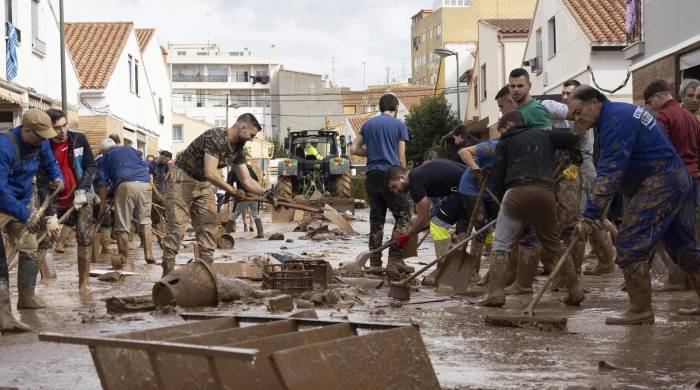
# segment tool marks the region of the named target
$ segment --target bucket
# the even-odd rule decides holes
[[[219,236],[217,240],[217,248],[220,249],[233,249],[235,244],[235,240],[232,234],[228,233],[224,233]]]
[[[210,306],[218,306],[219,300],[216,275],[211,269],[207,262],[197,259],[195,260],[170,272],[154,285],[152,292],[153,301],[158,306],[168,306],[177,305],[181,307]]]

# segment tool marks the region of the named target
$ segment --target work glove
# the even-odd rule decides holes
[[[263,196],[267,199],[269,200],[269,202],[274,206],[272,207],[277,207],[278,205],[277,195],[275,193],[272,189],[269,189],[265,191]]]
[[[57,216],[54,215],[46,217],[45,221],[46,225],[46,231],[54,241],[58,239],[62,228],[62,224],[59,224]]]
[[[56,189],[63,189],[64,183],[62,179],[61,178],[57,178],[50,183],[49,184],[50,187],[55,190]]]
[[[400,234],[396,236],[394,240],[397,247],[399,248],[403,248],[408,242],[411,238],[411,236],[404,234]]]
[[[36,234],[41,228],[40,223],[41,225],[41,219],[39,215],[38,215],[36,211],[34,211],[27,220],[26,225],[28,231],[33,234]]]
[[[86,191],[83,189],[76,189],[74,192],[74,198],[73,205],[75,210],[79,210],[79,209],[87,204],[88,200],[87,201]]]
[[[87,204],[90,205],[99,205],[101,201],[100,200],[99,196],[96,193],[92,192],[87,192],[86,194]]]
[[[576,226],[576,230],[581,234],[589,235],[597,230],[604,229],[604,228],[601,222],[582,216],[579,219]]]

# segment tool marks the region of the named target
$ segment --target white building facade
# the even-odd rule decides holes
[[[253,113],[263,126],[267,138],[272,137],[272,117],[270,100],[271,76],[279,70],[279,64],[272,50],[269,56],[255,56],[247,49],[240,51],[223,51],[214,43],[207,44],[169,44],[167,50],[167,59],[172,89],[172,111],[222,127],[232,124],[238,116],[244,113]]]

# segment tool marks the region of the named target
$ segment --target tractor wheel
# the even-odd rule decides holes
[[[352,194],[351,193],[351,177],[350,172],[347,172],[342,175],[336,177],[335,184],[335,196],[339,198],[351,198]]]
[[[292,199],[294,194],[293,189],[292,177],[284,176],[280,176],[282,177],[278,177],[277,186],[277,196],[282,198]]]

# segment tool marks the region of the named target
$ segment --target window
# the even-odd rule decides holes
[[[480,76],[481,83],[480,87],[481,91],[481,100],[486,100],[487,98],[487,88],[486,65],[485,63],[481,65]]]
[[[163,104],[163,100],[160,96],[158,99],[159,113],[159,123],[163,124],[164,122]]]
[[[191,102],[192,100],[192,95],[188,93],[182,95],[182,101],[185,102]]]
[[[205,107],[205,91],[203,90],[197,90],[197,99],[196,106],[199,107]]]
[[[433,31],[431,28],[428,32],[428,39],[431,40],[433,39]]]
[[[139,67],[138,60],[135,60],[134,63],[134,79],[135,91],[134,91],[136,95],[139,95]]]
[[[226,127],[226,119],[225,117],[221,117],[219,118],[215,118],[214,123],[216,128],[217,127]]]
[[[478,101],[479,103],[478,94],[478,87],[476,88],[474,88],[474,93],[473,100],[475,109],[477,106],[478,108]],[[475,76],[474,79],[474,85],[479,85],[480,78],[479,76]]]
[[[187,52],[185,51],[177,51],[177,55],[180,56],[186,56]]]
[[[246,71],[240,70],[236,70],[232,72],[232,82],[248,82],[248,72]]]
[[[128,68],[129,86],[129,90],[130,92],[134,92],[133,83],[133,59],[131,55],[129,55],[128,58],[128,64],[129,70]]]
[[[46,52],[46,44],[41,38],[41,29],[40,16],[41,10],[39,0],[31,0],[31,16],[32,38],[32,48],[34,53],[39,55],[43,57]],[[7,2],[11,2],[11,0],[7,0]]]
[[[205,51],[201,51],[196,53],[197,56],[208,56],[209,54],[209,53]]]
[[[542,44],[542,33],[541,28],[536,30],[536,53],[535,64],[531,64],[533,71],[537,73],[541,71],[542,67],[542,57],[543,51]]]
[[[550,58],[557,54],[556,30],[556,21],[554,16],[548,22],[548,55]]]
[[[421,43],[425,43],[426,42],[426,38],[425,33],[422,33],[421,36]]]
[[[436,26],[436,37],[440,37],[442,34],[442,28],[441,24],[440,24]]]
[[[175,141],[182,141],[183,139],[183,125],[173,125],[172,128],[172,140]]]

